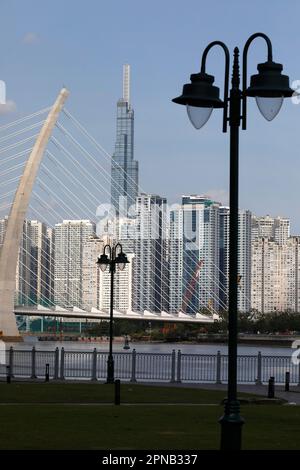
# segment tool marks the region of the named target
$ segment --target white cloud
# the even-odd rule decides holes
[[[38,42],[39,38],[39,36],[34,32],[28,32],[23,36],[22,41],[25,44],[34,44]]]
[[[14,101],[10,100],[9,100],[4,104],[0,104],[0,115],[2,115],[12,113],[16,111],[16,105]]]
[[[224,205],[228,205],[229,197],[228,191],[224,189],[213,189],[206,191],[206,193],[210,197],[216,201],[221,203]]]

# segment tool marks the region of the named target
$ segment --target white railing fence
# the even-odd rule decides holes
[[[215,354],[188,354],[173,350],[171,353],[140,353],[134,349],[130,352],[117,352],[113,354],[115,367],[115,379],[134,382],[179,382],[202,383],[227,383],[228,373],[228,356],[223,354],[219,351]],[[81,379],[99,381],[106,380],[108,353],[96,349],[89,351],[68,351],[63,348],[50,351],[39,350],[34,347],[30,350],[22,350],[11,347],[6,352],[6,359],[0,363],[0,377],[6,377],[8,373],[15,378],[45,378],[47,363],[49,367],[49,377],[55,380]],[[237,377],[238,383],[259,384],[267,383],[270,377],[274,377],[277,384],[284,383],[286,371],[290,373],[290,384],[300,386],[300,365],[293,364],[291,356],[264,356],[259,351],[257,355],[239,355],[237,362]]]

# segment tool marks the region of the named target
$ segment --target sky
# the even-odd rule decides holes
[[[189,82],[189,74],[199,72],[202,50],[213,40],[223,40],[232,52],[235,45],[241,48],[252,33],[260,31],[266,33],[272,41],[274,61],[282,63],[291,81],[300,80],[299,48],[300,44],[300,5],[298,1],[254,0],[250,2],[233,1],[157,0],[87,0],[83,2],[67,0],[40,1],[36,0],[0,0],[1,13],[0,44],[0,79],[6,81],[8,106],[0,111],[0,124],[37,111],[53,103],[60,88],[65,85],[70,91],[67,107],[109,153],[114,152],[116,104],[122,93],[122,67],[125,62],[131,64],[131,99],[135,112],[135,157],[140,163],[140,185],[143,191],[167,197],[170,202],[180,201],[181,194],[208,194],[226,205],[228,192],[229,134],[222,134],[222,111],[215,110],[204,128],[197,131],[191,126],[184,108],[171,102],[172,98],[181,94],[183,84]],[[300,234],[300,191],[299,186],[300,162],[298,146],[300,123],[300,106],[286,99],[278,116],[271,122],[266,122],[259,112],[254,99],[248,99],[248,129],[240,134],[240,207],[251,210],[258,215],[279,215],[291,218],[292,234]],[[224,61],[221,49],[216,48],[208,55],[207,72],[216,76],[215,84],[223,91]],[[266,60],[266,47],[263,40],[259,39],[253,43],[249,52],[248,75],[256,73],[256,64]]]

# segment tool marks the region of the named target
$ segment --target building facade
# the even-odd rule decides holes
[[[182,205],[170,212],[170,255],[169,266],[170,288],[170,311],[175,312],[182,311],[192,314],[207,310],[212,311],[219,309],[219,212],[220,204],[205,196],[190,195],[182,197]]]
[[[251,281],[252,285],[251,289],[252,293],[252,309],[262,313],[283,312],[288,311],[295,312],[299,312],[299,295],[300,291],[299,278],[300,265],[299,255],[300,237],[291,237],[284,243],[278,243],[273,239],[265,237],[255,239],[252,243],[252,272]]]
[[[84,309],[89,310],[93,308],[103,311],[109,311],[110,305],[110,280],[111,276],[108,268],[103,272],[99,267],[96,262],[98,258],[103,252],[104,245],[108,242],[94,236],[88,239],[84,246],[83,251],[82,280],[82,290],[83,300],[82,304]],[[133,262],[134,254],[125,252],[129,261],[122,272],[116,266],[116,272],[114,278],[114,309],[123,312],[132,311],[132,280]]]
[[[238,301],[238,310],[241,312],[250,312],[251,308],[251,227],[252,215],[249,210],[240,210],[238,220]],[[220,240],[219,244],[220,250],[219,274],[220,278],[220,306],[221,310],[226,310],[228,306],[229,274],[229,224],[230,214],[229,207],[222,206],[220,209]]]
[[[96,225],[89,220],[65,220],[55,225],[55,253],[54,260],[55,264],[54,271],[54,299],[56,304],[66,308],[71,308],[74,306],[82,308],[82,278],[83,256],[83,248],[89,237],[95,235]]]
[[[43,223],[36,220],[31,220],[25,219],[23,226],[23,232],[19,250],[17,267],[16,272],[16,280],[15,303],[22,305],[32,305],[39,304],[48,306],[53,304],[53,276],[52,272],[53,266],[53,260],[50,247],[50,237],[47,226]],[[3,242],[7,224],[7,217],[0,220],[0,248]]]
[[[166,198],[155,195],[142,194],[137,198],[136,207],[136,227],[134,249],[135,255],[133,277],[134,281],[133,304],[133,310],[138,311],[167,311],[169,307],[169,289],[168,266],[167,241],[167,217]]]
[[[286,243],[290,236],[290,220],[286,218],[280,217],[272,217],[268,215],[259,217],[252,215],[252,241],[262,237],[271,239],[276,242],[280,244]]]

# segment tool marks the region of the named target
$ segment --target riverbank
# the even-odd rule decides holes
[[[238,344],[243,345],[256,346],[254,345],[286,347],[291,348],[294,341],[299,340],[300,342],[300,335],[289,335],[271,334],[267,335],[263,334],[240,334],[238,338]],[[146,341],[144,337],[140,340],[129,337],[129,341],[133,346],[139,344],[147,344],[151,345],[168,344],[172,345],[183,344],[187,345],[208,344],[221,344],[226,345],[228,340],[227,334],[202,334],[197,336],[197,340],[193,339],[189,340],[176,339],[154,340],[153,339]],[[73,335],[32,335],[28,336],[24,335],[24,340],[27,342],[32,341],[32,342],[36,341],[48,343],[49,342],[74,342],[87,344],[92,343],[101,343],[105,344],[109,342],[109,338],[105,337],[81,337],[77,335],[71,336]],[[119,337],[114,337],[114,343],[123,344],[125,341],[123,336]]]

